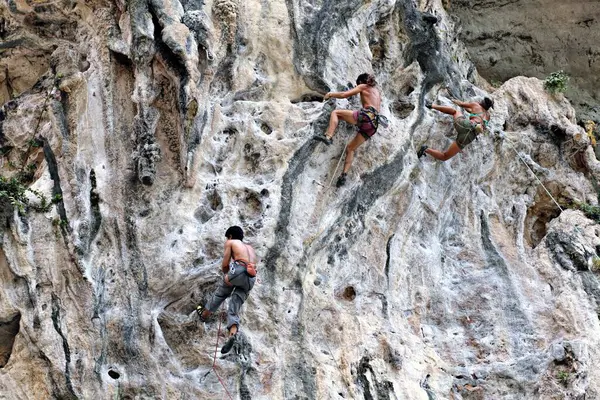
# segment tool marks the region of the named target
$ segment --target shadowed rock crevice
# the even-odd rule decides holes
[[[265,257],[265,264],[267,267],[264,271],[265,281],[270,284],[274,283],[280,257],[287,243],[289,235],[288,227],[292,210],[291,209],[293,201],[293,190],[296,179],[302,174],[307,163],[307,159],[311,156],[318,144],[319,143],[313,140],[308,140],[298,149],[288,162],[288,167],[282,179],[281,190],[281,205],[275,230],[275,244],[269,248]],[[319,117],[313,122],[309,128],[309,132],[317,132],[325,128],[328,123],[330,109],[326,106]]]
[[[17,312],[15,315],[3,318],[0,319],[0,368],[3,368],[8,362],[12,353],[15,338],[19,331],[20,325],[21,313]]]
[[[392,398],[389,396],[394,394],[394,388],[392,382],[385,380],[381,381],[378,377],[370,363],[372,359],[368,356],[363,356],[359,363],[357,370],[357,378],[360,385],[362,387],[365,400],[389,400]]]
[[[312,0],[303,3],[296,0],[286,0],[287,7],[291,24],[294,51],[293,56],[296,70],[303,78],[306,84],[310,89],[320,92],[328,92],[330,88],[323,78],[324,67],[329,54],[329,44],[333,36],[358,9],[364,3],[358,0],[350,0],[342,2],[335,0],[326,0],[319,2]],[[297,9],[302,9],[303,13],[297,14]]]
[[[62,189],[61,187],[57,161],[53,151],[48,141],[44,138],[42,138],[44,156],[46,161],[51,178],[53,180],[52,197],[54,199],[58,199],[56,202],[57,211],[61,221],[61,230],[64,234],[71,231],[68,221],[64,204]]]
[[[76,399],[78,398],[74,391],[71,379],[70,362],[71,364],[71,353],[70,349],[69,344],[65,335],[62,330],[61,324],[61,320],[59,298],[53,292],[51,297],[52,305],[52,312],[51,316],[53,324],[55,330],[62,339],[62,345],[64,353],[65,361],[65,378],[66,384],[69,394],[66,398],[72,399]]]
[[[102,217],[100,209],[100,196],[98,191],[97,184],[96,175],[94,169],[91,169],[89,174],[90,186],[89,198],[90,202],[91,212],[90,231],[90,235],[88,243],[88,250],[99,232],[102,221]]]

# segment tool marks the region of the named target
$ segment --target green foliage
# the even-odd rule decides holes
[[[493,79],[492,79],[488,82],[495,88],[500,88],[498,87],[502,86],[503,82],[499,80]]]
[[[561,70],[556,72],[551,73],[544,81],[544,88],[551,93],[562,93],[566,91],[568,82],[570,78],[564,71]]]
[[[29,188],[19,179],[15,177],[7,178],[0,176],[0,204],[3,208],[9,204],[13,207],[17,208],[20,213],[24,213],[29,206],[36,210],[44,212],[48,211],[51,205],[43,194],[35,190]],[[30,205],[26,192],[32,193],[40,199],[40,205]]]
[[[586,203],[578,202],[573,202],[572,206],[571,207],[582,211],[586,217],[587,217],[599,223],[600,223],[600,207],[598,206],[594,206]]]
[[[592,271],[600,271],[600,257],[596,255],[592,258]]]
[[[28,145],[32,147],[42,147],[42,142],[39,140],[35,139],[31,139],[28,141]]]
[[[570,375],[568,372],[564,371],[558,371],[555,376],[558,381],[565,386],[567,386],[569,382]]]

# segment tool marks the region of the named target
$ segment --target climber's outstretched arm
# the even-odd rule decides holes
[[[326,100],[330,98],[347,98],[355,95],[361,93],[364,89],[368,87],[368,85],[366,84],[359,84],[354,88],[344,92],[328,92],[324,97],[325,101]]]

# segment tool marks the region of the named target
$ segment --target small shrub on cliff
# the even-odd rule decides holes
[[[22,183],[22,181],[14,177],[12,178],[6,178],[0,175],[0,208],[4,210],[15,207],[23,214],[25,211],[26,207],[30,206],[29,199],[26,194],[28,191],[36,196],[40,199],[40,205],[31,205],[33,209],[44,212],[49,210],[51,203],[49,203],[44,195],[35,190],[29,188]]]
[[[556,72],[551,73],[544,81],[544,88],[551,93],[562,93],[566,91],[568,82],[570,78],[564,71],[561,70]]]
[[[556,378],[562,385],[567,386],[569,382],[570,376],[570,375],[568,372],[564,371],[558,371],[556,374]]]
[[[596,271],[596,272],[600,271],[600,257],[596,255],[597,256],[593,256],[592,261],[592,271]]]
[[[578,202],[574,202],[573,204],[573,208],[581,210],[584,214],[587,217],[599,223],[600,223],[600,208],[599,206],[595,206],[585,203]]]

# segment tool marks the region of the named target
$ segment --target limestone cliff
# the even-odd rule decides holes
[[[240,399],[579,399],[600,397],[600,341],[598,261],[600,227],[580,210],[566,209],[568,204],[596,205],[600,166],[568,100],[547,94],[537,78],[514,77],[494,91],[478,74],[457,34],[459,29],[438,1],[280,0],[186,0],[44,1],[10,0],[0,6],[0,50],[5,67],[0,118],[1,176],[19,178],[39,194],[30,193],[30,208],[22,210],[3,199],[0,259],[0,397],[10,399],[92,398],[148,399],[153,398]],[[218,284],[225,228],[239,223],[260,255],[259,280],[243,309],[241,341],[233,353],[213,360],[220,323],[218,318],[201,325],[194,311]],[[331,147],[310,139],[325,128],[333,107],[357,107],[357,99],[321,102],[325,91],[346,89],[364,71],[375,74],[384,95],[382,110],[392,124],[359,149],[345,187],[331,187],[340,155],[355,129],[342,123]],[[448,104],[451,96],[467,99],[487,94],[495,99],[490,131],[446,163],[416,158],[415,151],[424,142],[436,147],[447,147],[453,136],[451,119],[424,107],[426,99]],[[40,205],[40,195],[53,202]]]
[[[600,3],[596,1],[516,0],[492,1],[488,0],[450,0],[445,2],[450,13],[459,17],[461,28],[460,38],[465,43],[480,74],[492,81],[502,81],[518,75],[533,76],[543,79],[551,73],[562,69],[571,76],[567,96],[576,108],[579,120],[584,121],[590,119],[600,122],[600,50],[597,45],[600,40]]]

